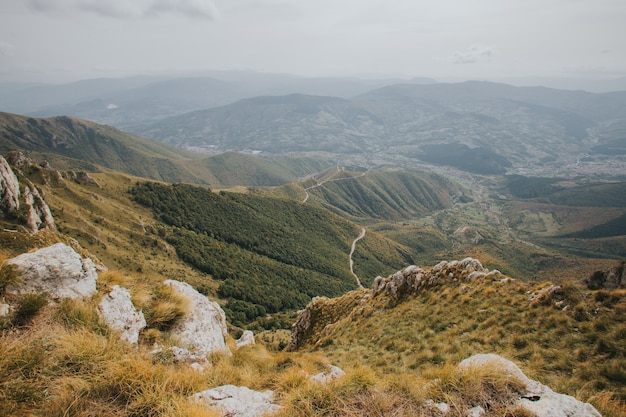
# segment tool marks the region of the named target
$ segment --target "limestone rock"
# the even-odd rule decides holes
[[[0,317],[6,316],[10,314],[11,309],[9,304],[1,303],[0,304]]]
[[[28,214],[26,222],[29,229],[34,233],[41,229],[48,228],[55,229],[55,222],[49,207],[36,188],[33,186],[32,190],[27,186],[24,190],[24,199],[25,203],[28,207]]]
[[[259,417],[268,415],[278,412],[282,407],[273,403],[273,391],[270,390],[262,392],[255,391],[245,387],[239,387],[232,385],[225,385],[195,394],[190,398],[209,407],[215,407],[220,408],[224,416],[233,417]]]
[[[242,347],[251,345],[255,344],[255,340],[253,332],[249,330],[245,330],[241,336],[236,342],[236,348],[238,349]]]
[[[443,280],[452,281],[473,281],[479,279],[501,279],[505,276],[498,270],[490,271],[481,264],[478,260],[469,257],[459,261],[442,261],[428,271],[414,265],[408,267],[391,275],[387,278],[377,277],[374,281],[372,288],[372,294],[375,296],[383,292],[389,295],[396,300],[419,291],[426,287],[432,287],[438,284]]]
[[[345,372],[340,368],[336,366],[330,365],[328,371],[320,373],[310,377],[311,382],[317,382],[325,384],[328,383],[345,375]]]
[[[18,179],[7,161],[0,155],[0,209],[10,213],[18,209],[19,209],[19,200],[20,192]]]
[[[591,405],[587,403],[583,403],[573,397],[567,395],[556,393],[546,386],[537,381],[531,380],[523,373],[519,367],[512,362],[497,355],[493,354],[478,354],[466,359],[459,364],[459,368],[468,368],[486,366],[492,366],[503,371],[503,372],[516,379],[524,385],[526,392],[517,400],[517,405],[527,410],[537,417],[566,417],[570,416],[583,417],[601,417],[601,414]]]
[[[146,327],[146,321],[142,312],[137,311],[132,302],[130,294],[128,290],[117,285],[114,285],[110,293],[103,297],[98,306],[98,312],[100,316],[113,330],[120,331],[122,340],[132,344],[137,344],[140,331]]]
[[[7,292],[16,294],[37,293],[47,293],[54,298],[82,298],[89,297],[96,292],[97,270],[90,258],[83,258],[72,248],[62,243],[57,244],[33,252],[20,255],[7,261],[7,263],[15,268],[15,272],[22,278],[20,284],[8,287]]]
[[[86,172],[82,171],[78,171],[80,172],[76,173],[75,181],[81,184],[95,185],[98,188],[102,188],[100,184],[92,177]]]
[[[173,280],[166,280],[164,284],[172,287],[175,291],[189,299],[191,303],[191,308],[189,312],[171,331],[170,335],[179,341],[183,347],[188,349],[200,357],[204,357],[208,354],[215,351],[222,351],[230,353],[224,339],[227,334],[227,330],[225,314],[221,307],[217,303],[209,301],[205,296],[199,293],[192,287],[186,283]]]

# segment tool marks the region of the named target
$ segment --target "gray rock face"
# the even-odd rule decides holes
[[[517,403],[537,417],[601,417],[601,414],[591,405],[587,403],[583,403],[575,398],[567,395],[556,393],[546,386],[537,381],[529,379],[514,363],[495,354],[478,354],[466,359],[459,364],[459,368],[469,368],[487,366],[492,366],[503,371],[510,376],[518,380],[524,385],[527,392],[521,396]]]
[[[241,336],[236,342],[236,347],[237,349],[241,348],[245,346],[253,345],[255,344],[255,340],[253,332],[249,330],[245,330]]]
[[[38,293],[46,293],[56,299],[67,298],[75,299],[89,297],[96,292],[97,270],[90,258],[83,258],[72,248],[62,243],[58,243],[49,247],[32,252],[23,254],[11,259],[7,263],[15,268],[17,274],[22,278],[19,285],[7,287],[7,292],[15,294]]]
[[[32,190],[27,186],[24,190],[24,199],[25,203],[28,207],[27,225],[33,234],[34,233],[44,228],[55,228],[55,222],[49,207],[36,188],[33,186]]]
[[[196,358],[204,357],[208,354],[215,351],[221,351],[230,353],[224,339],[227,334],[227,330],[225,314],[221,307],[217,303],[209,301],[205,296],[199,293],[192,287],[186,283],[173,280],[168,280],[163,283],[170,286],[177,292],[190,300],[191,304],[190,312],[171,330],[171,336],[178,340],[184,348],[188,349],[193,353]]]
[[[137,344],[140,331],[146,327],[146,321],[142,312],[137,311],[132,302],[130,294],[127,289],[114,285],[110,293],[103,297],[98,306],[98,314],[108,326],[117,331],[121,332],[121,339],[131,344]]]
[[[383,292],[388,294],[397,299],[420,291],[424,288],[435,286],[443,280],[472,281],[479,279],[501,279],[505,276],[496,270],[490,271],[477,260],[469,257],[459,261],[443,261],[434,266],[431,270],[425,270],[419,267],[412,265],[385,278],[381,277],[377,277],[374,281],[372,288],[372,294],[375,296]]]
[[[7,212],[12,212],[19,209],[19,200],[20,192],[18,179],[8,163],[1,155],[0,158],[0,209],[1,209]]]
[[[225,385],[195,394],[190,399],[206,405],[206,406],[219,408],[224,416],[235,417],[257,417],[266,416],[279,411],[281,407],[273,403],[273,391],[270,390],[262,392],[255,391],[245,387],[239,387],[232,385]]]

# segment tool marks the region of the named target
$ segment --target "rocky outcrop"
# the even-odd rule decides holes
[[[98,313],[102,320],[112,329],[121,333],[121,339],[131,344],[137,344],[140,331],[146,327],[146,321],[142,312],[137,311],[132,302],[130,293],[125,288],[115,285],[109,293],[103,297],[98,306]]]
[[[231,354],[225,342],[227,334],[227,328],[225,314],[219,304],[210,301],[203,295],[196,291],[193,287],[186,283],[168,279],[164,284],[172,287],[175,291],[189,300],[191,304],[189,313],[178,322],[170,332],[170,336],[179,342],[182,348],[186,349],[191,355],[188,361],[195,361],[205,359],[210,352],[221,351]]]
[[[371,291],[363,289],[358,289],[345,294],[340,298],[330,299],[326,297],[316,297],[307,305],[305,309],[299,312],[296,322],[292,326],[290,339],[286,349],[289,351],[294,351],[300,346],[308,342],[317,340],[324,335],[326,326],[339,320],[345,317],[359,305],[367,301],[371,296]]]
[[[13,168],[23,172],[24,171],[32,167],[33,164],[31,159],[25,156],[22,152],[18,151],[10,151],[6,156],[6,160]]]
[[[12,294],[45,293],[56,299],[67,298],[75,299],[89,297],[96,292],[97,270],[90,258],[83,258],[72,248],[62,243],[58,243],[49,247],[20,255],[7,261],[8,265],[12,267],[20,280],[19,284],[7,287],[7,292]]]
[[[536,417],[564,417],[568,416],[585,417],[601,417],[601,414],[591,405],[587,403],[583,403],[575,398],[567,395],[556,393],[546,386],[537,381],[529,379],[521,370],[519,367],[512,362],[495,354],[478,354],[466,359],[459,364],[459,369],[465,369],[488,366],[493,367],[512,378],[520,382],[523,386],[525,391],[517,400],[516,404],[523,408]]]
[[[20,195],[20,191],[18,179],[7,161],[0,155],[0,208],[6,212],[10,213],[19,209],[20,205],[19,199]]]
[[[589,275],[589,276],[582,280],[582,283],[592,290],[596,290],[603,289],[612,290],[620,288],[626,288],[626,270],[625,263],[621,262],[618,266],[609,269],[605,271],[597,271]]]
[[[427,287],[433,287],[444,281],[468,282],[480,279],[502,280],[504,276],[500,271],[496,270],[491,271],[484,267],[478,260],[469,257],[459,261],[443,261],[428,270],[412,265],[385,278],[379,276],[374,281],[372,289],[373,297],[383,293],[390,295],[392,298],[397,300],[408,295],[416,293]]]
[[[195,394],[189,399],[210,407],[219,408],[224,416],[235,417],[258,417],[270,415],[279,411],[281,407],[273,403],[274,392],[270,390],[261,392],[252,390],[246,387],[239,387],[232,385],[225,385]]]
[[[236,341],[236,348],[238,349],[246,346],[253,345],[255,344],[255,340],[253,332],[249,330],[245,330],[242,334],[240,338]]]
[[[32,189],[27,186],[24,190],[24,199],[25,203],[28,208],[28,213],[26,221],[28,229],[33,233],[46,228],[55,229],[55,222],[49,207],[37,189],[33,185]]]

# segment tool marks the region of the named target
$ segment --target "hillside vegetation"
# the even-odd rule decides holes
[[[613,395],[612,413],[626,412],[626,351],[622,343],[626,330],[626,294],[624,290],[603,290],[591,291],[571,281],[561,286],[555,286],[548,282],[524,282],[500,277],[472,280],[462,271],[444,265],[439,280],[424,278],[426,286],[413,292],[400,285],[396,293],[363,290],[350,292],[339,298],[327,300],[318,300],[310,305],[311,333],[304,333],[299,350],[323,355],[341,366],[368,366],[385,375],[424,375],[444,364],[455,363],[470,355],[483,352],[495,352],[523,364],[532,376],[542,379],[555,390],[590,399]]]
[[[169,182],[184,182],[209,185],[217,187],[234,186],[276,186],[325,170],[332,164],[328,161],[320,158],[295,158],[280,157],[272,158],[232,153],[209,157],[175,148],[123,132],[107,126],[69,117],[57,117],[41,119],[4,113],[0,113],[0,152],[4,154],[17,148],[38,162],[45,160],[57,169],[95,172],[104,171],[116,171],[140,177]]]
[[[272,313],[303,307],[313,297],[319,295],[335,296],[356,287],[356,281],[349,271],[348,256],[351,241],[359,235],[359,229],[352,224],[322,209],[289,201],[252,194],[217,193],[201,188],[179,184],[170,186],[153,183],[140,183],[131,190],[135,200],[153,211],[156,218],[172,228],[157,231],[167,242],[175,247],[180,258],[221,282],[217,293],[229,302],[226,307],[235,323],[239,324]],[[373,259],[375,267],[389,270],[411,257],[397,244],[366,251],[363,255]],[[369,270],[367,262],[363,262],[363,270]],[[366,283],[374,277],[364,277]]]

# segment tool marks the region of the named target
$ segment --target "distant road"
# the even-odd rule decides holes
[[[363,172],[362,174],[358,176],[341,178],[330,179],[319,182],[316,184],[312,186],[305,188],[305,191],[306,195],[302,202],[303,204],[307,202],[309,198],[309,193],[308,191],[314,188],[320,187],[321,186],[328,182],[340,181],[347,180],[353,180],[353,179],[365,176],[366,172]],[[339,173],[341,170],[338,166],[337,169]]]
[[[357,282],[359,288],[364,288],[360,280],[360,279],[355,273],[353,269],[354,262],[352,257],[355,250],[356,244],[356,243],[364,237],[366,233],[366,229],[362,228],[361,232],[357,238],[352,242],[351,250],[349,256],[349,262],[350,270],[352,274],[355,278]]]

